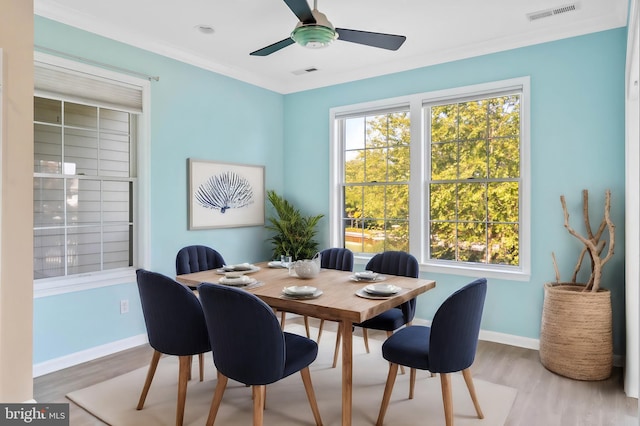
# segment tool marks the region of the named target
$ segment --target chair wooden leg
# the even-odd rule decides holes
[[[470,368],[466,368],[462,372],[464,378],[471,397],[479,419],[483,419],[484,418],[476,393],[471,373]]]
[[[252,385],[255,390],[254,394],[253,419],[253,426],[262,426],[264,417],[264,401],[266,385]]]
[[[287,312],[283,311],[281,313],[281,329],[284,330],[285,326],[286,313]]]
[[[218,378],[216,387],[212,401],[209,413],[206,424],[206,426],[213,426],[216,417],[228,380],[228,378],[220,373],[218,373]]]
[[[200,376],[199,375],[200,382],[203,382],[204,376],[204,354],[202,353],[198,355],[199,360],[199,364]]]
[[[363,328],[363,336],[366,352],[366,353],[370,353],[368,340],[368,336],[367,329],[365,328]]]
[[[378,418],[375,426],[383,426],[384,418],[386,413],[397,374],[398,368],[398,364],[392,363],[391,362],[386,383],[381,404]]]
[[[321,319],[320,321],[318,333],[317,341],[318,345],[320,342],[322,331],[323,331],[324,319]]]
[[[312,384],[309,368],[308,366],[300,371],[309,402],[316,422],[316,426],[322,426],[322,422],[319,411],[315,394]]]
[[[410,368],[410,384],[409,395],[409,399],[413,399],[414,397],[414,392],[416,376],[416,369],[414,368]]]
[[[304,319],[304,324],[306,332],[307,339],[308,338],[310,338],[310,333],[309,320],[308,316],[305,315],[303,319]]]
[[[189,376],[191,372],[192,356],[180,356],[179,361],[178,393],[176,415],[176,426],[182,426],[183,422],[185,405],[186,400],[187,386],[189,380]]]
[[[334,352],[334,357],[333,361],[332,368],[336,368],[338,359],[338,355],[339,355],[342,332],[342,323],[339,323],[338,329],[336,337],[336,342]]]
[[[190,381],[192,378],[192,362],[193,356],[189,356],[188,373],[188,380]]]
[[[154,351],[152,358],[143,388],[138,404],[136,408],[137,410],[141,410],[143,407],[152,381],[161,355],[160,351]]]
[[[443,401],[445,418],[446,426],[453,426],[453,412],[452,391],[451,384],[450,373],[440,373],[442,394]]]

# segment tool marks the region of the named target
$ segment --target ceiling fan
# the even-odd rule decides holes
[[[333,27],[324,14],[317,10],[317,0],[314,0],[314,7],[312,11],[306,0],[283,0],[299,20],[290,37],[250,53],[254,56],[266,56],[295,43],[311,48],[319,48],[327,46],[335,39],[391,50],[397,50],[406,40],[405,36],[371,32]]]

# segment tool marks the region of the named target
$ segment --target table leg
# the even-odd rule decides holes
[[[343,363],[342,368],[342,426],[351,426],[352,410],[352,350],[353,324],[349,321],[342,321],[342,359]]]

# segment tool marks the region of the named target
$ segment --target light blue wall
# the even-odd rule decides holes
[[[482,327],[486,330],[538,339],[543,298],[543,283],[554,280],[551,252],[555,250],[563,279],[568,280],[582,245],[565,231],[559,196],[564,193],[572,210],[572,225],[582,230],[581,189],[590,190],[593,226],[597,228],[602,217],[605,188],[612,189],[612,217],[616,226],[616,255],[604,269],[603,284],[612,291],[614,315],[614,349],[616,354],[624,355],[624,81],[626,42],[626,28],[613,30],[419,69],[335,86],[291,94],[285,97],[285,176],[287,196],[310,211],[328,215],[329,185],[329,144],[328,111],[333,107],[411,94],[526,76],[531,77],[532,274],[529,282],[490,280]],[[446,296],[469,281],[469,277],[424,273],[423,277],[434,278],[438,288],[420,297],[417,317],[429,319]],[[324,246],[328,243],[328,222],[324,220]]]
[[[173,276],[175,254],[182,245],[201,243],[217,247],[229,262],[265,260],[270,253],[263,227],[194,231],[187,231],[187,161],[188,157],[266,166],[266,187],[283,193],[309,213],[328,213],[329,107],[529,75],[532,89],[532,234],[533,272],[531,282],[491,281],[483,321],[483,329],[538,339],[543,283],[554,278],[550,251],[556,251],[565,278],[572,271],[579,245],[563,230],[559,194],[567,194],[570,204],[579,205],[582,188],[591,190],[593,212],[600,218],[604,188],[612,188],[614,204],[611,211],[617,226],[617,254],[605,270],[604,281],[613,292],[614,306],[615,354],[624,354],[624,272],[624,66],[626,31],[621,29],[336,86],[284,96],[45,19],[35,17],[35,44],[160,77],[160,81],[151,84],[151,269]],[[135,283],[39,299],[34,301],[34,364],[144,333]],[[438,288],[420,299],[418,317],[429,318],[445,296],[470,279],[464,277],[424,274],[437,280]],[[119,300],[129,298],[132,311],[126,316],[119,315]],[[328,221],[322,220],[321,245],[328,243]],[[579,209],[572,217],[579,220]]]
[[[35,17],[35,44],[74,55],[160,77],[160,81],[151,83],[151,224],[151,269],[171,276],[175,275],[175,255],[181,247],[191,244],[205,244],[217,248],[228,262],[257,261],[270,257],[269,247],[264,242],[268,235],[262,226],[230,229],[187,231],[187,158],[193,158],[265,166],[266,188],[283,191],[283,96],[273,92],[51,21]],[[34,360],[35,364],[146,332],[140,310],[136,284],[130,284],[37,299],[34,303]],[[124,297],[130,300],[130,314],[120,316],[119,303]]]

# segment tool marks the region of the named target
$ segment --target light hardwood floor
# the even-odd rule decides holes
[[[540,363],[537,351],[495,343],[479,341],[475,363],[472,369],[473,375],[479,379],[516,388],[518,393],[505,425],[532,426],[587,426],[591,425],[630,426],[638,425],[638,399],[625,397],[622,382],[622,369],[616,367],[610,379],[594,382],[585,382],[568,379],[549,372]],[[148,365],[152,352],[148,344],[40,377],[34,379],[34,396],[37,402],[70,402],[70,422],[72,426],[88,426],[104,424],[65,398],[65,394]],[[369,332],[369,338],[385,339],[383,333]],[[323,338],[321,345],[332,345],[331,339]],[[288,322],[294,323],[298,318],[287,318]],[[325,326],[330,331],[332,325],[325,322]],[[440,394],[432,397],[440,399]]]

